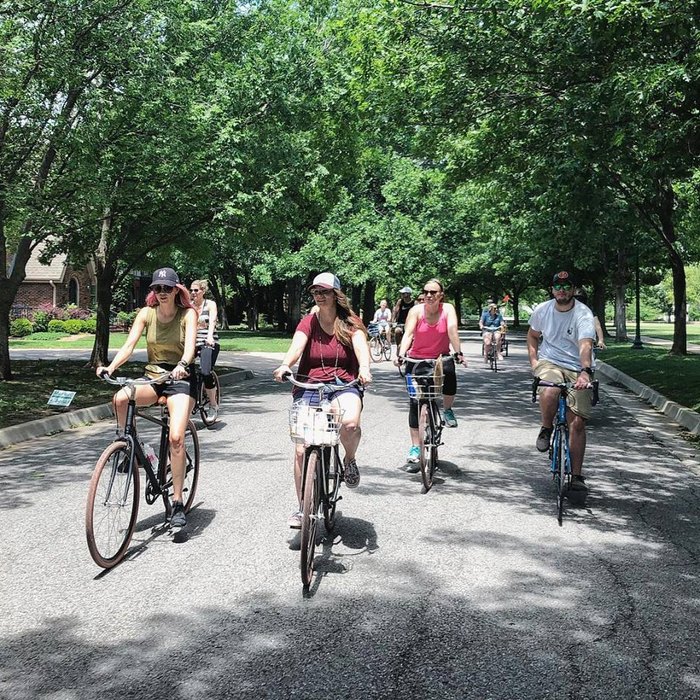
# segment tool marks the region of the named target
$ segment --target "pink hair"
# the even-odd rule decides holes
[[[189,293],[186,287],[181,284],[174,285],[177,290],[175,297],[175,305],[185,308],[194,308],[191,302]],[[159,304],[156,293],[154,291],[150,291],[146,298],[146,305],[150,307],[157,307]]]

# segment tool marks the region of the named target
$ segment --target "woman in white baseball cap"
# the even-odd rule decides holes
[[[340,440],[344,448],[344,481],[349,488],[356,488],[361,480],[355,457],[361,437],[360,421],[362,408],[363,387],[372,381],[370,370],[370,355],[365,327],[342,291],[339,279],[333,273],[325,272],[316,276],[309,288],[317,309],[303,318],[298,325],[289,348],[281,364],[273,373],[275,380],[279,382],[295,363],[299,361],[298,374],[301,380],[337,384],[338,388],[329,398],[338,403],[343,412]],[[294,472],[297,499],[301,498],[301,478],[303,463],[303,445],[297,445]],[[293,400],[308,401],[317,397],[317,392],[293,388]],[[289,527],[301,528],[301,511],[300,506],[289,518]],[[345,387],[351,381],[360,378],[361,386]]]

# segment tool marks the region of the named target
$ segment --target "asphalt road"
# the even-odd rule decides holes
[[[15,446],[0,452],[4,488],[0,492],[0,698],[14,699],[231,698],[461,698],[486,699],[697,698],[700,693],[700,532],[697,455],[666,419],[620,389],[607,386],[590,424],[587,463],[591,495],[586,509],[569,509],[560,528],[545,457],[534,450],[539,414],[530,401],[524,346],[515,343],[498,376],[481,367],[478,342],[467,342],[471,367],[459,373],[458,429],[446,430],[437,482],[430,493],[422,495],[419,477],[401,470],[408,447],[405,392],[395,369],[385,362],[375,368],[375,383],[366,396],[359,462],[363,482],[354,492],[344,488],[336,529],[317,550],[317,574],[308,597],[302,596],[297,537],[285,525],[294,503],[287,419],[289,388],[270,381],[274,359],[248,358],[257,378],[226,389],[222,419],[213,431],[200,430],[203,465],[197,499],[186,533],[176,538],[162,525],[162,506],[142,504],[130,556],[117,568],[103,574],[90,559],[84,538],[84,505],[92,466],[114,431],[108,422]]]

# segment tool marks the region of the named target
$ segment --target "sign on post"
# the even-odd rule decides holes
[[[54,390],[49,398],[47,405],[52,406],[65,408],[68,407],[76,394],[75,391]]]

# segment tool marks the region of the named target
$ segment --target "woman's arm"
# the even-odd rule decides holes
[[[215,345],[214,336],[218,317],[217,304],[212,300],[207,301],[209,312],[209,325],[207,337],[207,344],[211,346]]]
[[[305,348],[308,341],[308,336],[301,331],[296,331],[292,339],[292,341],[284,357],[281,365],[273,371],[273,375],[276,381],[281,381],[284,374],[290,371],[290,367],[294,365],[300,358]]]
[[[135,319],[125,342],[107,367],[98,366],[96,370],[98,377],[104,368],[111,375],[130,358],[136,345],[144,330],[149,309],[149,307],[145,307],[140,310]]]
[[[359,364],[359,378],[361,383],[365,385],[371,383],[372,379],[370,368],[370,353],[366,335],[363,330],[356,330],[352,336],[352,342],[354,351]]]
[[[178,380],[188,376],[188,366],[193,362],[195,355],[197,324],[198,317],[196,311],[191,308],[186,310],[185,317],[185,337],[183,354],[179,362],[174,369],[172,373],[173,379]]]
[[[453,305],[449,304],[443,304],[447,312],[447,331],[450,343],[455,353],[457,353],[461,358],[460,362],[466,366],[466,361],[461,350],[461,341],[459,336],[458,321],[456,311]]]

